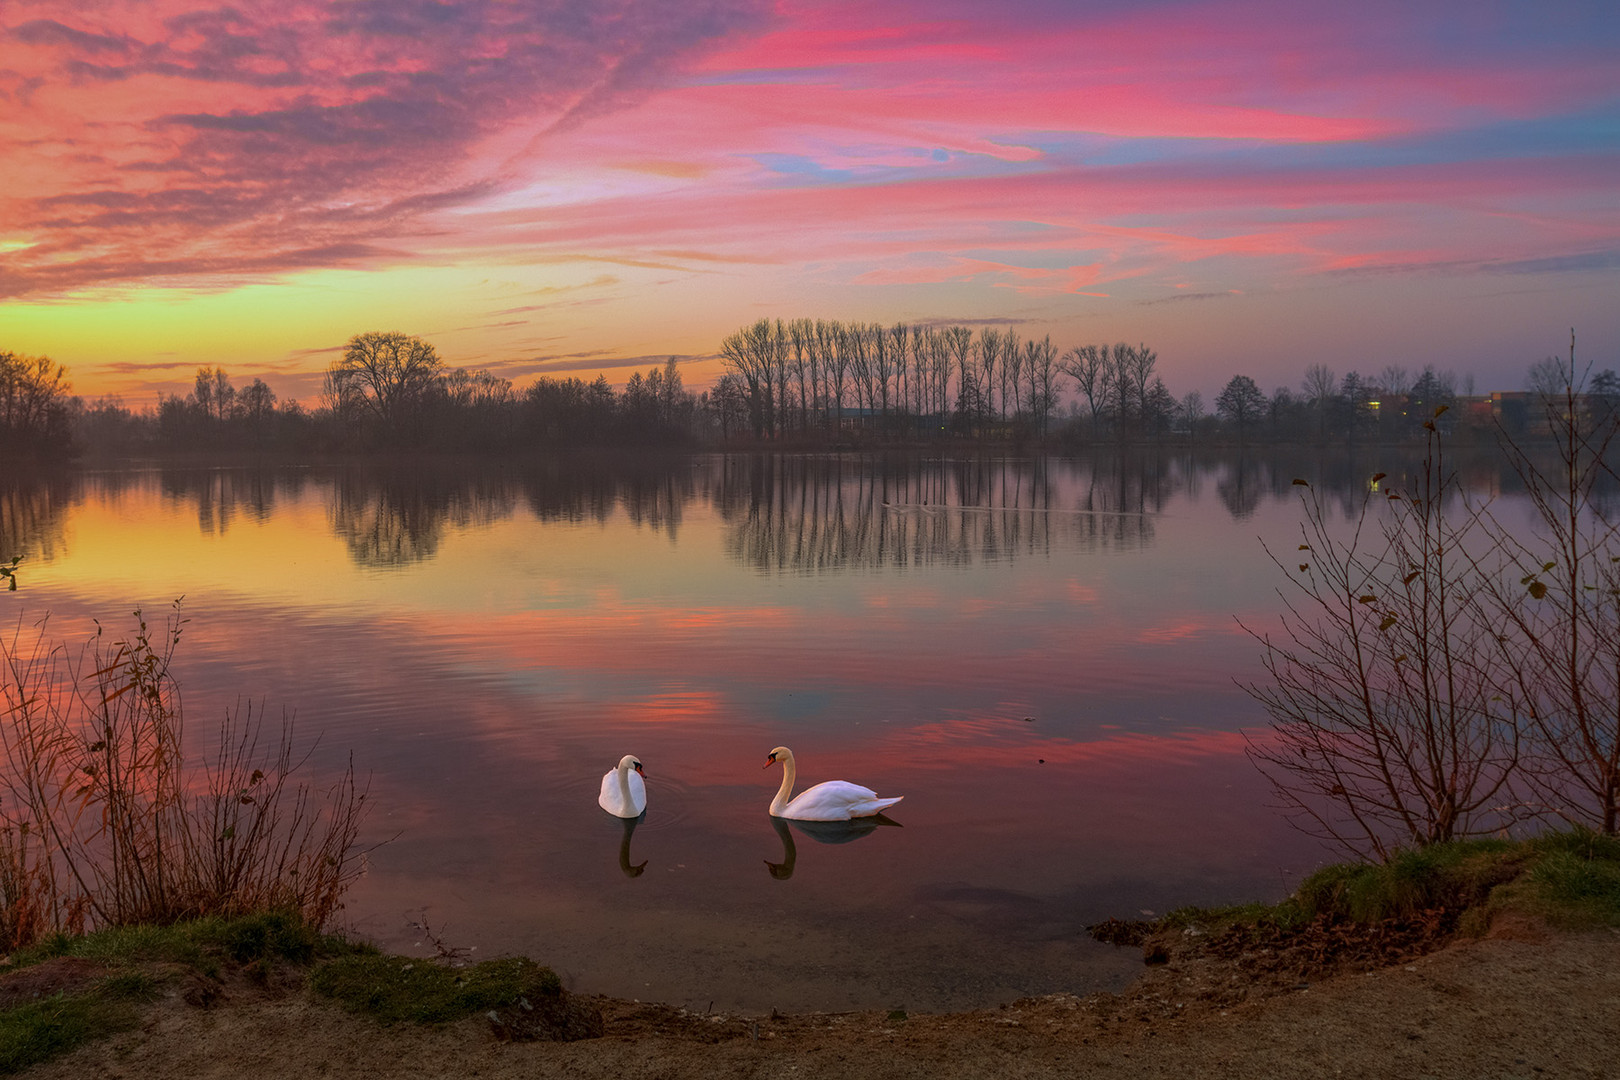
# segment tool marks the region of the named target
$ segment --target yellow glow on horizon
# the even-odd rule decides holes
[[[311,376],[323,370],[349,337],[369,329],[397,330],[429,338],[452,367],[471,363],[457,354],[474,354],[486,365],[492,353],[540,351],[516,332],[555,341],[591,324],[588,317],[563,304],[547,309],[558,296],[588,297],[618,282],[602,283],[601,264],[493,266],[471,262],[456,265],[407,267],[386,270],[386,287],[379,287],[380,271],[321,270],[214,291],[148,288],[80,296],[48,302],[13,302],[0,311],[0,348],[50,356],[67,367],[76,392],[89,397],[188,388],[198,366],[223,366],[239,383],[261,375],[276,388],[276,377]],[[516,315],[497,314],[515,308],[527,309]]]

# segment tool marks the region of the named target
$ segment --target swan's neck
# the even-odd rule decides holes
[[[777,794],[771,803],[770,812],[773,816],[779,816],[782,810],[788,805],[796,778],[795,760],[791,757],[782,758],[783,774],[782,782]]]
[[[622,761],[617,770],[622,806],[627,809],[634,809],[629,780],[630,768],[629,764]]]

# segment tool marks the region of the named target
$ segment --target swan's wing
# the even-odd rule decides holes
[[[874,798],[851,805],[850,812],[852,817],[869,817],[879,814],[885,809],[901,801],[903,796],[898,797]]]
[[[628,777],[631,806],[624,806],[619,786],[617,770],[610,770],[604,775],[598,800],[599,806],[614,816],[636,818],[646,809],[646,795],[643,777],[639,773],[629,772]]]
[[[857,784],[836,780],[821,783],[807,789],[789,803],[780,816],[800,820],[835,821],[874,814],[898,799],[880,799],[873,790]]]

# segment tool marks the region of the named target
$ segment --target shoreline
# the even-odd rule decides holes
[[[1165,961],[1148,968],[1121,994],[1049,995],[965,1013],[911,1014],[893,1010],[786,1015],[702,1014],[662,1005],[580,995],[603,1013],[603,1035],[574,1042],[505,1042],[480,1015],[440,1027],[380,1023],[316,995],[300,980],[229,978],[205,1001],[192,982],[168,990],[138,1027],[29,1070],[37,1078],[172,1076],[268,1079],[317,1075],[441,1078],[475,1075],[496,1080],[561,1075],[592,1080],[640,1076],[737,1078],[784,1075],[852,1078],[1025,1076],[1208,1077],[1427,1075],[1437,1077],[1613,1076],[1620,1030],[1612,1021],[1620,1001],[1620,930],[1551,931],[1537,921],[1506,915],[1488,933],[1366,972],[1353,965],[1305,979],[1288,963],[1255,965],[1255,955],[1214,956],[1185,931],[1170,936]]]

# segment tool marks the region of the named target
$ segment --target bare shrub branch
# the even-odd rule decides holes
[[[109,643],[100,629],[76,657],[48,638],[43,622],[25,646],[20,627],[0,643],[4,672],[0,775],[0,929],[19,944],[41,933],[278,909],[294,911],[317,927],[332,917],[361,866],[356,844],[367,798],[356,782],[352,759],[337,782],[320,794],[296,777],[309,755],[295,756],[293,720],[285,715],[275,739],[265,739],[261,715],[250,705],[225,711],[211,758],[187,760],[181,699],[169,669],[185,624],[177,602],[162,627],[153,629],[137,611],[135,632]]]
[[[1341,539],[1314,489],[1301,480],[1304,519],[1296,557],[1286,560],[1267,547],[1267,553],[1288,579],[1281,635],[1276,637],[1243,627],[1261,643],[1269,682],[1243,685],[1271,717],[1271,737],[1251,739],[1249,752],[1299,826],[1358,856],[1388,858],[1396,849],[1495,831],[1513,820],[1509,786],[1520,755],[1514,698],[1501,695],[1490,666],[1499,654],[1490,618],[1480,605],[1493,539],[1477,532],[1481,512],[1464,507],[1459,518],[1447,517],[1447,504],[1461,501],[1431,420],[1429,452],[1419,473],[1383,494],[1376,490],[1384,475],[1374,476],[1357,515]]]

